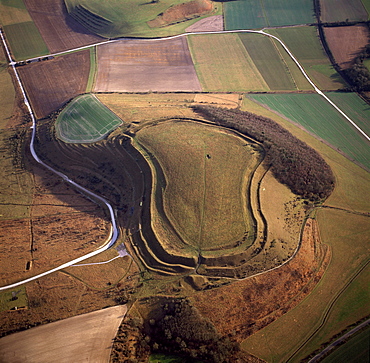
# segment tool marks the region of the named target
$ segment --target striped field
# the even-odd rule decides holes
[[[118,117],[98,100],[95,96],[88,94],[76,98],[69,104],[65,108],[58,117],[55,125],[57,136],[65,142],[76,143],[85,143],[94,142],[102,139],[121,124],[122,124],[122,120]]]

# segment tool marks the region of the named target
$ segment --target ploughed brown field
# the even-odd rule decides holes
[[[63,0],[24,0],[26,6],[32,18],[39,30],[51,53],[54,53],[87,45],[102,41],[103,38],[90,33],[82,26],[68,15]]]
[[[88,49],[78,52],[56,57],[50,60],[33,63],[18,67],[18,70],[35,114],[38,119],[46,116],[59,108],[71,99],[80,94],[85,92],[90,70],[90,54]]]
[[[195,70],[189,50],[186,37],[176,38],[177,39],[152,40],[145,42],[141,40],[123,40],[113,43],[101,45],[97,48],[98,68],[97,79],[94,91],[99,92],[109,92],[113,91],[126,92],[167,91],[167,92],[186,91],[201,91],[201,87],[198,79]]]
[[[362,49],[368,43],[369,33],[367,26],[363,24],[364,25],[360,25],[337,27],[325,27],[324,30],[326,39],[330,49],[336,61],[341,68],[345,69],[350,67],[354,59]]]
[[[102,245],[108,234],[108,226],[103,209],[69,187],[55,176],[41,168],[35,167],[34,181],[35,186],[30,218],[17,220],[0,220],[1,231],[0,240],[1,251],[0,256],[0,266],[1,286],[33,276],[90,252]]]

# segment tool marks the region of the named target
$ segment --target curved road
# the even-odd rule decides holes
[[[36,161],[38,163],[57,175],[67,182],[75,187],[79,190],[93,199],[100,201],[108,208],[111,221],[111,230],[108,239],[103,246],[94,251],[54,268],[32,277],[15,283],[0,287],[0,291],[16,287],[23,284],[33,281],[39,278],[73,265],[103,252],[110,248],[116,241],[119,235],[119,230],[117,226],[115,214],[113,208],[107,200],[83,187],[73,181],[64,174],[54,169],[42,161],[35,152],[34,144],[36,133],[36,120],[19,76],[15,66],[17,63],[12,60],[10,53],[1,29],[0,30],[0,35],[5,49],[11,65],[22,93],[24,102],[28,110],[32,120],[32,125],[31,127],[32,131],[30,145],[30,150],[33,157]]]
[[[32,132],[30,146],[30,151],[36,162],[43,166],[60,177],[64,180],[92,198],[101,202],[108,208],[111,220],[111,230],[110,235],[106,243],[98,249],[90,253],[80,257],[54,268],[30,278],[8,285],[0,287],[0,291],[18,286],[35,280],[39,278],[73,265],[107,250],[116,242],[119,232],[116,221],[116,217],[113,209],[107,200],[81,186],[70,179],[64,174],[54,169],[42,161],[38,156],[34,148],[34,143],[36,131],[36,119],[15,66],[18,62],[13,61],[4,37],[2,30],[0,28],[0,35],[10,63],[9,64],[13,70],[22,93],[23,99],[31,117],[32,121]],[[270,37],[278,41],[298,67],[304,76],[318,94],[324,98],[329,103],[370,142],[370,137],[348,116],[321,91],[310,78],[298,61],[283,42],[277,37],[267,33],[263,30],[232,30],[228,31],[213,31],[186,33],[164,38],[160,38],[140,39],[144,42],[155,41],[163,41],[180,37],[191,35],[220,34],[245,32],[246,33],[255,33]],[[50,56],[60,55],[92,47],[96,45],[104,44],[130,38],[121,38],[110,40],[57,53],[48,55]],[[34,60],[46,57],[45,56],[33,58],[27,60]]]

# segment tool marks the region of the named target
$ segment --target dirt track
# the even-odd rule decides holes
[[[127,40],[123,40],[115,43],[99,46],[97,50],[98,58],[98,71],[95,92],[108,92],[112,91],[125,92],[137,92],[158,91],[174,92],[179,91],[201,91],[201,87],[194,68],[187,43],[186,37],[173,39],[153,41]]]
[[[123,318],[127,311],[126,305],[120,305],[109,308],[77,316],[10,335],[0,339],[0,361],[16,363],[18,362],[39,363],[63,362],[67,363],[72,362],[109,362],[112,341]]]

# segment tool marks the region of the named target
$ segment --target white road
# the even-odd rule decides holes
[[[32,277],[22,280],[18,282],[0,287],[0,291],[13,288],[18,286],[35,280],[52,273],[63,269],[78,263],[103,252],[110,248],[116,241],[119,235],[119,230],[117,226],[115,213],[113,208],[107,200],[83,187],[78,184],[69,178],[64,174],[54,169],[42,161],[38,156],[34,148],[34,144],[36,133],[36,119],[33,112],[21,81],[15,66],[17,63],[13,61],[4,37],[2,30],[0,28],[0,35],[5,49],[18,83],[21,90],[24,102],[32,119],[32,125],[31,127],[32,131],[30,145],[30,150],[33,157],[36,161],[38,163],[57,175],[67,182],[75,187],[82,192],[96,201],[97,200],[105,205],[109,211],[111,222],[111,230],[107,241],[98,249],[90,253],[63,264],[54,268]]]
[[[111,231],[108,241],[98,249],[88,254],[75,259],[64,264],[27,279],[8,285],[0,287],[0,291],[16,287],[23,284],[33,281],[39,278],[73,265],[77,264],[82,261],[105,251],[115,243],[119,234],[114,210],[107,200],[90,191],[76,183],[67,176],[44,163],[38,156],[34,148],[34,143],[36,131],[36,119],[34,115],[27,96],[15,66],[20,62],[13,61],[1,29],[0,30],[1,39],[4,45],[9,60],[9,64],[13,70],[22,93],[23,99],[31,117],[32,121],[32,133],[30,145],[31,154],[38,163],[59,176],[64,180],[92,198],[101,202],[108,208],[111,220]],[[164,41],[185,36],[192,35],[218,34],[237,33],[254,33],[263,35],[275,39],[280,43],[287,53],[296,64],[308,82],[312,85],[313,89],[329,103],[370,142],[370,137],[347,115],[318,88],[310,78],[298,61],[283,42],[277,37],[267,33],[263,30],[232,30],[228,31],[213,31],[186,33],[164,38],[139,39],[143,42],[147,42]],[[50,54],[52,56],[60,55],[92,47],[96,45],[105,44],[111,42],[116,42],[120,40],[130,39],[132,38],[120,38],[106,41],[86,46],[76,48],[62,52]],[[48,56],[28,59],[29,60],[34,60],[43,58]]]

